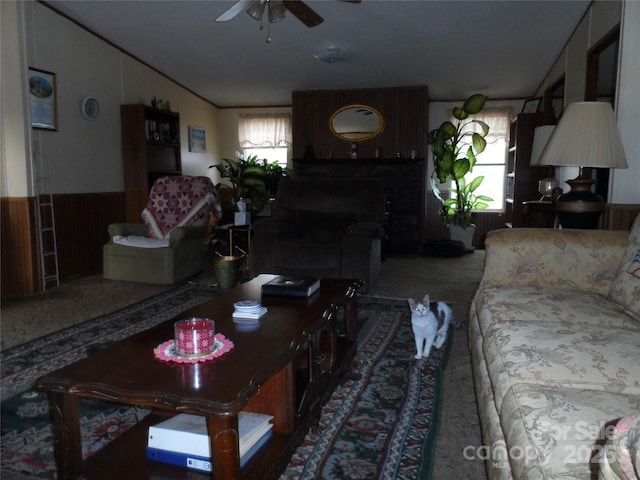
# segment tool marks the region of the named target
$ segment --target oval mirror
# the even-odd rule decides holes
[[[340,139],[349,142],[363,142],[374,138],[380,134],[384,128],[384,120],[380,112],[370,106],[362,105],[348,105],[336,111],[331,117],[329,121],[329,126],[332,133]]]

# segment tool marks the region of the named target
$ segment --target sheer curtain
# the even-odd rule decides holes
[[[290,113],[270,113],[268,114],[241,114],[239,120],[239,143],[242,148],[257,147],[290,147],[292,143],[291,122],[291,117]]]
[[[484,181],[475,193],[490,196],[494,200],[489,202],[489,207],[486,211],[504,211],[505,205],[506,167],[512,112],[510,108],[486,109],[469,118],[484,121],[489,127],[489,132],[485,138],[487,146],[484,152],[477,156],[477,162],[472,173],[468,175],[467,180],[480,176],[484,176]],[[479,133],[482,131],[479,125],[475,124],[470,124],[469,128]],[[456,119],[452,117],[451,121],[455,124]]]
[[[511,109],[507,108],[502,109],[489,109],[468,117],[471,119],[483,121],[489,126],[489,132],[485,138],[488,144],[493,144],[500,141],[504,141],[508,144],[510,130],[511,116]],[[481,132],[480,126],[474,123],[470,125],[470,129],[479,133]],[[452,122],[455,122],[455,118],[452,117]]]

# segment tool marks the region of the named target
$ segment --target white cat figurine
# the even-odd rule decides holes
[[[439,348],[443,345],[446,339],[448,329],[452,319],[452,309],[445,303],[441,301],[433,302],[429,302],[429,295],[425,295],[422,301],[417,301],[411,298],[407,299],[411,310],[411,319],[417,352],[414,358],[419,359],[423,357],[428,358],[432,346]]]

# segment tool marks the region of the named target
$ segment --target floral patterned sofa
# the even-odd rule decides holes
[[[489,479],[589,479],[598,477],[599,454],[608,435],[608,425],[620,418],[640,412],[640,215],[634,222],[631,231],[523,229],[498,230],[487,235],[485,272],[470,310],[470,343],[484,445],[475,450],[485,458]]]

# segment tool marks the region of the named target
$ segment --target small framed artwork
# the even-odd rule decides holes
[[[542,99],[542,97],[536,97],[538,98],[529,99],[525,101],[523,105],[522,112],[520,113],[534,113],[538,112]]]
[[[57,131],[57,90],[55,73],[29,67],[28,71],[32,128]]]
[[[190,126],[188,127],[189,141],[189,151],[195,153],[204,153],[206,150],[206,133],[204,129],[199,127]]]

